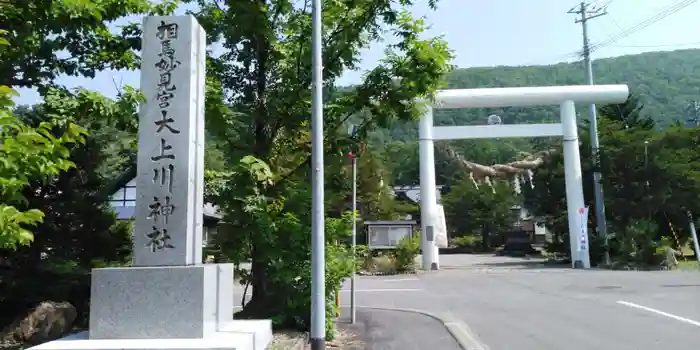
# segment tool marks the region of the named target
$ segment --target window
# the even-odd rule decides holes
[[[125,200],[136,200],[136,189],[135,187],[128,186],[127,188],[126,186],[124,190],[125,194]]]
[[[123,201],[124,199],[124,190],[122,189],[120,189],[114,193],[112,197],[112,200],[115,201]]]
[[[110,204],[115,207],[131,207],[135,206],[136,196],[136,188],[133,186],[128,186],[123,188],[122,188],[115,192],[110,201]]]
[[[136,188],[131,186],[127,186],[129,187],[125,187],[125,191],[124,206],[135,206],[136,198]]]

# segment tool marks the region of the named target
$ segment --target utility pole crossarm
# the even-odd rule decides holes
[[[566,13],[573,14],[577,14],[581,16],[581,18],[576,19],[574,23],[582,23],[588,20],[607,15],[607,9],[604,7],[591,7],[591,5],[585,2],[583,2],[571,9]]]

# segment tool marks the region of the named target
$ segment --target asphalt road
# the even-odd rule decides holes
[[[361,308],[356,311],[356,324],[349,324],[348,308],[343,308],[339,328],[358,334],[364,345],[358,349],[375,350],[424,350],[428,349],[443,350],[461,350],[459,343],[455,340],[442,323],[435,319],[418,313],[389,310],[381,310]],[[345,348],[354,349],[350,346]]]
[[[684,349],[697,348],[700,343],[700,272],[634,272],[630,271],[576,270],[538,266],[537,261],[486,256],[441,256],[442,270],[417,276],[359,277],[356,285],[358,306],[394,307],[426,310],[464,321],[491,350],[566,350],[612,349],[619,350]],[[347,285],[341,296],[341,305],[349,304],[349,293]]]

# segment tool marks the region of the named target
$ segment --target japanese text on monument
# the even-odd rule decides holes
[[[164,188],[166,194],[161,198],[154,196],[149,207],[148,219],[152,220],[152,228],[145,234],[148,240],[147,247],[153,252],[174,248],[171,242],[171,237],[168,232],[168,219],[177,208],[172,202],[173,182],[176,155],[172,152],[173,137],[181,132],[173,127],[175,121],[170,114],[171,101],[175,98],[177,88],[173,82],[172,77],[180,63],[177,59],[177,54],[172,44],[178,37],[178,24],[161,22],[157,29],[156,37],[159,41],[161,50],[158,55],[159,59],[155,66],[159,74],[157,88],[158,118],[154,123],[156,127],[156,137],[160,138],[158,153],[150,158],[153,164],[153,185]]]

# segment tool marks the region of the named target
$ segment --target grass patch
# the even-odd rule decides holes
[[[682,270],[700,270],[700,265],[697,261],[688,259],[687,261],[679,261],[679,269]]]

